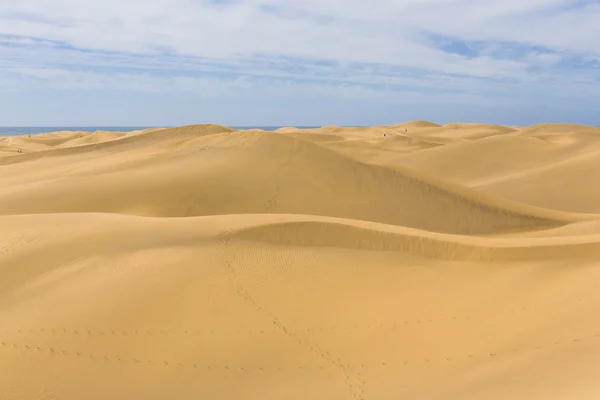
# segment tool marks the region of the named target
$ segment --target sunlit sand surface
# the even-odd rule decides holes
[[[556,399],[600,399],[600,132],[596,127],[551,124],[520,127],[459,123],[444,125],[418,121],[383,127],[258,130],[240,131],[213,124],[130,132],[61,132],[0,138],[0,399],[182,399],[243,400]]]

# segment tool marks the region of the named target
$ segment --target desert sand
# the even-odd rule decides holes
[[[415,121],[396,125],[365,128],[327,127],[305,130],[288,127],[274,132],[236,130],[218,125],[199,125],[125,133],[103,132],[57,132],[28,136],[0,137],[0,399],[62,400],[149,399],[273,400],[528,399],[599,399],[600,391],[600,128],[551,124],[520,127],[459,123],[445,125]]]

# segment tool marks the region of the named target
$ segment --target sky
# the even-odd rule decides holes
[[[0,126],[171,126],[198,123],[216,123],[232,126],[263,125],[386,125],[412,120],[426,120],[441,123],[462,121],[520,125],[554,122],[600,125],[600,0],[129,0],[0,0]]]

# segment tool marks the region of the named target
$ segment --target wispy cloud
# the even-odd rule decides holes
[[[259,92],[265,96],[282,96],[293,92],[305,95],[384,98],[410,93],[416,99],[436,98],[449,101],[502,102],[508,99],[534,102],[542,97],[557,102],[574,99],[599,101],[600,97],[600,3],[590,0],[374,0],[246,0],[166,0],[82,2],[78,0],[0,0],[0,85],[6,90],[29,90],[33,87],[72,90],[117,90],[139,92],[190,92],[216,95]]]

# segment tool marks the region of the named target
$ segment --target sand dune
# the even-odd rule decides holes
[[[441,127],[441,125],[432,122],[426,121],[417,120],[415,121],[411,121],[395,125],[396,127],[405,128],[411,127],[418,128],[434,128]]]
[[[463,185],[476,188],[480,191],[541,207],[580,213],[600,213],[600,191],[589,190],[600,177],[600,167],[598,163],[600,152],[600,128],[586,127],[576,131],[577,126],[567,125],[539,125],[515,132],[495,136],[456,142],[451,144],[392,158],[387,164],[399,164],[429,173]]]
[[[420,176],[417,171],[393,169],[361,163],[305,140],[279,134],[260,132],[221,132],[197,137],[193,127],[163,131],[120,140],[117,150],[124,146],[128,150],[145,148],[158,136],[168,138],[160,142],[164,148],[149,155],[143,153],[115,152],[116,141],[106,142],[94,147],[101,153],[110,144],[112,153],[96,163],[88,161],[90,157],[96,159],[97,154],[84,147],[79,154],[79,147],[57,152],[60,168],[49,180],[30,173],[31,169],[51,173],[57,162],[52,153],[34,163],[29,161],[25,172],[22,163],[6,167],[7,178],[18,183],[12,190],[5,183],[6,193],[0,199],[0,214],[15,214],[87,212],[108,212],[160,217],[182,217],[242,213],[288,213],[332,216],[394,224],[448,233],[496,233],[508,230],[555,226],[585,217],[535,208],[527,205],[503,201],[437,179]],[[31,178],[25,186],[18,177],[23,172]],[[58,182],[54,175],[63,174]],[[313,196],[318,190],[323,196]],[[202,185],[190,185],[199,181]]]
[[[486,184],[493,181],[508,180],[529,170],[547,166],[562,161],[566,158],[588,153],[592,149],[600,147],[594,146],[580,148],[551,143],[536,138],[508,134],[494,136],[473,140],[460,141],[419,152],[414,152],[400,159],[396,158],[395,162],[465,185],[474,186]]]
[[[97,131],[92,134],[70,140],[62,143],[55,147],[73,147],[73,146],[90,144],[104,142],[118,139],[123,137],[127,135],[127,133],[121,132],[101,131]]]
[[[398,125],[364,128],[325,127],[316,129],[236,130],[215,124],[130,132],[64,132],[0,138],[0,398],[15,399],[353,399],[596,399],[600,393],[600,326],[595,315],[600,303],[596,282],[600,277],[600,191],[594,189],[599,177],[600,129],[573,125],[541,125],[522,127],[415,121]]]

